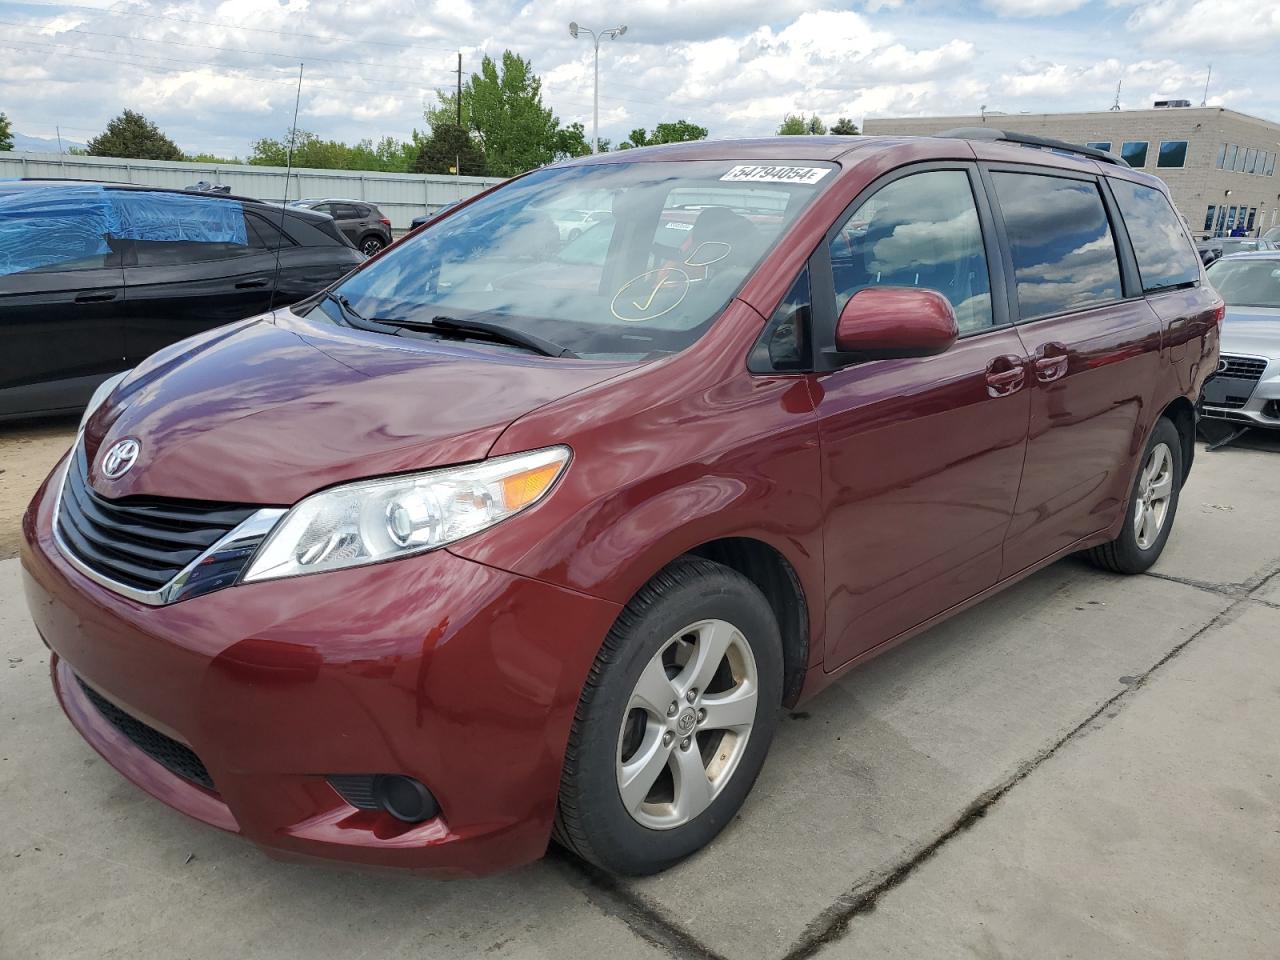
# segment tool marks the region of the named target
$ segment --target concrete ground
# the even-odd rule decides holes
[[[1198,457],[1166,555],[1148,576],[1113,577],[1068,559],[865,666],[785,720],[759,783],[739,819],[706,851],[660,877],[617,883],[560,854],[501,878],[443,883],[412,876],[276,863],[242,842],[166,809],[121,779],[69,728],[47,688],[47,654],[30,627],[20,596],[17,560],[0,565],[0,958],[369,958],[398,957],[820,958],[885,957],[1273,958],[1280,954],[1280,510],[1280,443],[1252,437],[1246,444]]]

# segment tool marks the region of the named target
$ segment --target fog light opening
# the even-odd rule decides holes
[[[418,780],[402,775],[378,775],[374,782],[374,796],[382,810],[402,822],[417,823],[435,818],[439,812],[439,806],[431,792]]]

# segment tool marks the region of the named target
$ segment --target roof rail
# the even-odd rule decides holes
[[[961,139],[1008,142],[1036,148],[1071,153],[1119,166],[1128,167],[1129,165],[1122,157],[1110,152],[1091,147],[1033,135],[996,129],[988,127],[963,127],[945,131],[935,136]]]

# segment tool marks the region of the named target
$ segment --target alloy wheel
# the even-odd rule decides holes
[[[1166,521],[1173,493],[1173,455],[1166,443],[1158,443],[1151,450],[1139,476],[1134,506],[1134,533],[1137,546],[1144,551],[1150,549],[1157,541]]]
[[[367,256],[371,256],[381,250],[383,246],[382,242],[375,238],[370,238],[365,240],[361,247],[361,252]]]
[[[645,666],[629,699],[619,736],[616,769],[618,789],[625,809],[640,825],[663,831],[685,825],[704,811],[731,779],[740,762],[756,718],[759,691],[755,658],[745,636],[728,621],[716,619],[695,622],[669,638]]]

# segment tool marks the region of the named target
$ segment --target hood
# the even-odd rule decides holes
[[[343,328],[282,312],[218,329],[167,348],[140,365],[88,422],[85,436],[92,486],[106,497],[146,495],[265,505],[289,505],[316,489],[345,481],[482,459],[509,423],[534,409],[631,368],[634,364],[565,360],[465,344],[402,339]],[[141,451],[134,466],[116,480],[102,475],[99,453],[127,436],[139,440]]]
[[[1258,356],[1270,359],[1280,359],[1280,308],[1228,306],[1221,333],[1221,352]]]

